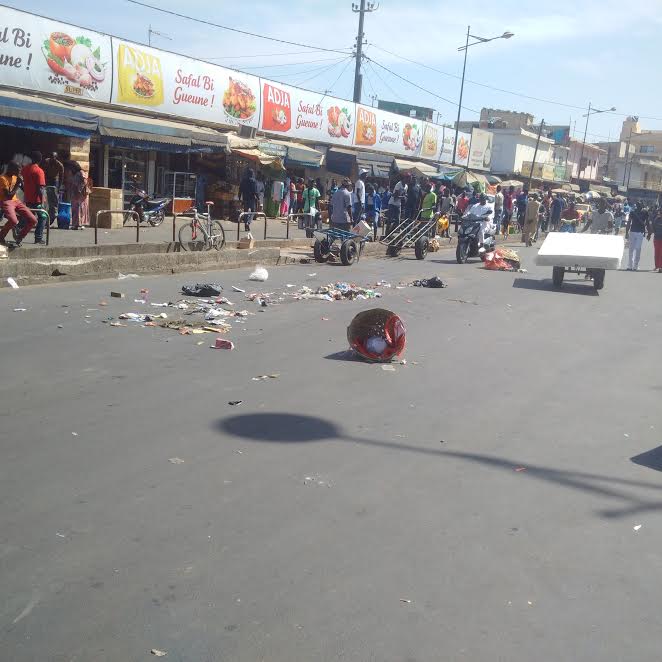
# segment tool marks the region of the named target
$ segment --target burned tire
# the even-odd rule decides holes
[[[327,239],[321,240],[317,239],[314,244],[313,249],[315,261],[319,263],[324,263],[328,261],[330,254],[330,248]]]
[[[429,241],[428,237],[420,237],[415,243],[414,250],[415,248],[415,255],[417,260],[424,260],[427,255],[429,247]]]
[[[344,266],[349,266],[353,264],[358,258],[358,248],[356,243],[353,239],[348,239],[341,244],[340,254],[341,262]]]
[[[563,267],[554,266],[553,269],[552,279],[554,287],[559,288],[561,287],[564,279],[565,268]]]
[[[605,269],[593,270],[593,275],[594,289],[597,291],[602,290],[604,286],[605,274]]]

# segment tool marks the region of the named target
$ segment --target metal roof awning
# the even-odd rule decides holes
[[[438,175],[438,170],[435,166],[419,161],[413,161],[395,158],[394,162],[397,169],[401,172],[417,172],[418,174],[430,177]]]
[[[71,136],[71,137],[88,138],[97,130],[98,122],[94,112],[87,109],[80,109],[75,105],[3,89],[0,93],[0,125]]]
[[[276,156],[263,152],[260,148],[254,147],[255,148],[237,149],[232,149],[233,153],[266,166],[270,166],[279,169],[284,169],[280,158]]]
[[[370,152],[361,152],[356,155],[357,166],[359,170],[364,169],[368,171],[368,176],[376,178],[385,179],[389,179],[394,159],[392,156]]]

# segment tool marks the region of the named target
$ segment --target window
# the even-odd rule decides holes
[[[640,153],[654,153],[655,151],[655,146],[653,145],[641,145],[640,148]]]

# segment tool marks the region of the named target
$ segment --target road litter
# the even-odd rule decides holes
[[[317,275],[317,273],[316,272],[308,274],[308,277],[316,277]]]
[[[264,267],[259,266],[249,275],[249,280],[263,282],[267,280],[269,275],[268,272]]]
[[[125,274],[119,273],[118,276],[118,280],[132,279],[136,279],[140,277],[138,274],[133,273]]]
[[[304,485],[316,485],[320,487],[326,487],[330,488],[332,486],[330,482],[322,479],[318,474],[313,476],[306,476],[304,479]]]
[[[217,349],[234,350],[235,346],[233,342],[222,338],[221,337],[217,337],[214,345],[210,346],[210,348]]]
[[[516,472],[522,472],[526,471],[526,468],[524,467],[517,467],[513,470]]]
[[[229,400],[228,405],[232,406],[236,406],[241,405],[243,401],[241,400],[236,400],[234,401],[230,401]]]
[[[426,279],[416,280],[410,284],[415,287],[432,288],[444,288],[449,286],[437,276],[435,276]]]
[[[400,602],[407,604],[411,604],[413,600],[402,598],[401,597]]]
[[[14,308],[13,311],[16,312],[24,312],[28,310],[25,308]]]
[[[13,289],[19,289],[19,287],[17,283],[14,278],[10,277],[9,276],[6,280],[6,281],[10,286]]]
[[[167,655],[167,652],[157,649],[151,649],[151,654],[158,657],[162,657]]]
[[[58,532],[56,532],[56,536],[62,538],[66,538],[66,535]]]
[[[396,371],[396,369],[393,365],[387,364],[381,366],[382,370],[387,371]]]
[[[121,292],[113,291],[112,292],[111,290],[110,295],[112,298],[124,298],[125,296],[125,294]]]
[[[204,297],[209,297],[220,296],[223,288],[220,284],[214,283],[198,284],[192,285],[183,285],[181,288],[181,292],[187,296]]]
[[[495,250],[484,254],[482,257],[484,264],[484,268],[488,270],[499,271],[518,271],[521,266],[519,255],[514,250],[503,247],[497,247]]]
[[[130,313],[123,313],[118,316],[120,320],[127,320],[144,323],[145,322],[151,322],[155,320],[162,319],[167,319],[167,313],[153,314],[143,314],[128,312]]]
[[[629,434],[626,433],[625,432],[623,436],[626,438],[629,438]]]
[[[199,341],[195,344],[198,346],[205,344],[205,342],[203,341]]]
[[[185,461],[182,459],[178,457],[172,457],[174,458],[169,458],[169,462],[173,464],[183,464]]]
[[[478,302],[473,301],[469,301],[462,299],[452,298],[448,298],[450,299],[446,299],[446,301],[459,303],[463,304],[478,305]]]
[[[324,321],[329,321],[329,318],[325,317],[322,317],[321,320]]]
[[[70,433],[73,435],[71,436],[78,436],[78,434],[79,433],[75,432]]]
[[[314,289],[307,286],[303,286],[297,291],[285,294],[299,300],[313,299],[331,301],[336,301],[345,299],[352,300],[357,299],[362,300],[367,299],[380,298],[382,294],[371,289],[344,282],[338,282],[338,283],[321,286]]]
[[[399,316],[388,310],[380,308],[373,308],[358,313],[347,328],[347,338],[351,349],[362,358],[368,361],[375,362],[389,363],[392,359],[400,356],[405,349],[406,341],[406,330],[404,324]],[[382,367],[388,370],[387,366]]]
[[[243,293],[245,293],[245,290],[240,288],[236,286],[232,286],[232,290],[236,292]]]
[[[57,327],[58,329],[62,329],[65,327],[61,324],[58,324]]]
[[[110,322],[110,326],[115,327],[126,327],[129,326],[120,322]]]
[[[252,378],[252,381],[264,381],[270,379],[275,379],[279,377],[281,375],[278,373],[273,373],[275,374],[263,375],[258,376]]]
[[[633,530],[636,532],[639,531],[642,527],[642,525],[640,524],[633,526]]]

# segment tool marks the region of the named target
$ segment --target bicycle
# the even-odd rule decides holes
[[[215,249],[220,250],[224,247],[226,242],[224,229],[219,221],[211,219],[211,214],[210,209],[214,203],[206,201],[207,213],[198,212],[197,208],[193,207],[185,212],[185,214],[194,213],[191,222],[181,227],[179,231],[179,243],[183,251],[198,251]]]

